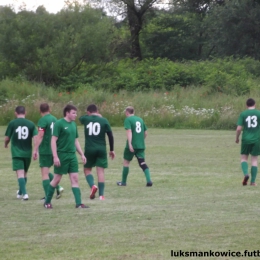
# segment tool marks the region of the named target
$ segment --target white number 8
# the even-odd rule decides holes
[[[136,123],[136,132],[139,133],[140,133],[142,129],[141,128],[141,124],[138,120]]]

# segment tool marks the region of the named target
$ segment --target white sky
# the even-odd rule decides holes
[[[39,5],[44,5],[47,11],[51,13],[55,13],[61,10],[64,6],[65,5],[64,0],[0,0],[0,5],[6,6],[7,5],[13,5],[15,8],[15,10],[18,10],[19,6],[23,5],[24,3],[26,6],[26,10],[30,10],[35,11]]]

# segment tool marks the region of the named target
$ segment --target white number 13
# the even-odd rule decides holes
[[[257,117],[255,116],[248,116],[245,121],[247,122],[248,128],[252,128],[251,127],[253,128],[257,126]]]

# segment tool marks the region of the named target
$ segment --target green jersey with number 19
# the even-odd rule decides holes
[[[51,145],[51,139],[55,122],[57,121],[56,117],[50,114],[47,114],[45,115],[39,119],[38,124],[38,130],[40,131],[44,131],[44,134],[43,139],[40,146],[39,147],[39,154],[46,155],[50,155],[52,154]]]
[[[256,109],[250,109],[243,111],[240,115],[236,124],[243,127],[242,142],[245,144],[250,144],[259,141],[260,137],[260,111]]]
[[[5,133],[5,136],[9,137],[11,140],[11,150],[12,158],[18,157],[21,158],[31,158],[32,154],[32,140],[33,136],[37,135],[38,133],[34,123],[24,118],[16,118],[9,123],[7,129]]]
[[[146,125],[144,123],[143,119],[137,116],[133,115],[126,118],[124,122],[124,127],[126,130],[130,130],[131,128],[132,134],[132,145],[134,149],[145,149],[145,143],[144,139],[145,139],[144,133],[147,129]],[[128,140],[126,143],[126,147],[129,148],[128,144]]]

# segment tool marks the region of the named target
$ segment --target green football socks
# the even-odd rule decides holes
[[[94,178],[92,174],[88,174],[86,177],[86,180],[89,185],[89,186],[91,189],[94,184]]]
[[[51,202],[53,195],[55,191],[55,187],[54,187],[51,185],[49,185],[46,198],[45,203],[45,204],[49,204]]]
[[[122,173],[122,183],[126,184],[127,178],[129,171],[129,167],[125,167],[124,165]]]
[[[251,169],[251,183],[255,183],[258,169],[256,166],[252,166]]]
[[[146,179],[147,183],[150,182],[151,182],[151,180],[149,168],[146,168],[144,171],[144,172]]]
[[[49,179],[47,180],[43,180],[42,183],[43,188],[45,193],[45,197],[47,197],[48,189],[48,188],[50,184],[50,180]]]
[[[243,162],[242,161],[241,166],[244,176],[248,174],[248,163],[247,162]]]
[[[99,196],[104,196],[104,192],[105,184],[104,182],[98,182]]]
[[[26,187],[26,185],[25,178],[20,178],[18,179],[19,187],[19,195],[23,195],[22,194],[24,195],[27,194]]]
[[[76,204],[77,205],[78,205],[82,204],[81,199],[81,192],[79,188],[80,187],[72,187],[72,192],[73,192]]]

